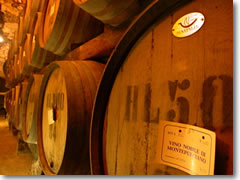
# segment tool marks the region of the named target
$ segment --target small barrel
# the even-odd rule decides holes
[[[47,8],[46,14],[40,13],[38,14],[41,19],[39,39],[41,47],[58,55],[62,56],[71,50],[74,44],[81,44],[91,39],[99,34],[103,31],[103,24],[85,12],[75,5],[72,1],[68,0],[58,0],[60,1],[53,0],[49,0]]]
[[[22,103],[20,118],[22,122],[22,136],[24,141],[31,144],[37,144],[37,109],[38,111],[37,106],[39,100],[40,88],[43,76],[42,74],[33,74],[30,78],[29,76],[28,82],[25,84],[26,86]]]
[[[39,154],[44,173],[49,175],[64,174],[80,174],[85,175],[90,174],[89,145],[89,132],[92,109],[95,96],[96,89],[105,65],[92,61],[58,61],[50,64],[44,74],[40,92],[40,100],[38,104],[39,110],[38,121],[37,125],[38,149]]]
[[[140,12],[140,5],[139,0],[73,0],[74,3],[97,19],[104,23],[115,27],[120,25],[131,20],[134,16]]]
[[[91,128],[91,162],[93,174],[126,175],[178,175],[191,173],[196,174],[225,174],[233,175],[233,33],[233,9],[232,2],[224,0],[197,0],[184,4],[189,1],[173,0],[162,0],[154,3],[141,15],[135,23],[131,25],[109,60],[99,86],[92,117]],[[165,131],[164,138],[160,138],[160,128],[163,121],[179,123],[169,131]],[[205,133],[203,129],[215,132],[216,136],[199,134],[200,130]],[[164,149],[170,154],[161,155],[161,149],[158,145],[165,144]],[[196,126],[187,132],[178,127],[184,127],[187,125]],[[195,139],[190,143],[184,140],[189,138]],[[211,163],[210,157],[215,157],[215,163]],[[191,147],[191,152],[187,150],[186,146]],[[178,144],[178,137],[183,141]],[[208,165],[204,159],[208,159]],[[194,128],[199,128],[197,132]],[[195,132],[199,136],[194,136]],[[207,150],[202,150],[208,146]]]

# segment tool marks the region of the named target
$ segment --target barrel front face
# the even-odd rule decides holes
[[[40,9],[40,12],[42,8],[40,8],[42,3],[46,1],[44,0],[29,0],[28,2],[27,0],[27,4],[24,14],[24,21],[23,32],[23,36],[24,36],[28,33],[32,33],[35,26],[37,13]]]
[[[58,68],[52,72],[47,85],[44,95],[43,105],[42,118],[42,130],[43,146],[47,163],[50,169],[56,174],[57,174],[61,167],[63,158],[64,157],[65,147],[67,133],[68,123],[67,125],[68,119],[67,112],[67,94],[65,80],[63,73],[60,68]]]
[[[44,20],[43,21],[42,28],[42,32],[40,35],[41,40],[43,43],[42,47],[54,53],[59,55],[63,55],[68,51],[70,50],[70,43],[71,45],[70,39],[76,23],[79,12],[80,9],[74,5],[71,1],[61,0],[49,0]]]
[[[87,13],[82,10],[78,7],[71,1],[65,0],[49,0],[46,10],[46,13],[41,15],[40,36],[39,35],[40,43],[41,47],[47,50],[52,52],[57,55],[62,56],[71,50],[73,44],[81,44],[91,39],[103,31],[103,25],[98,21]]]
[[[55,58],[59,58],[59,57],[52,53],[40,47],[39,42],[36,36],[34,35],[30,35],[30,54],[29,52],[27,59],[28,57],[29,66],[31,66],[38,70],[42,69],[45,65],[49,64],[52,61],[57,59]]]
[[[37,109],[37,104],[39,100],[40,86],[42,81],[43,75],[41,74],[34,74],[30,77],[27,89],[27,91],[25,94],[25,103],[27,104],[24,104],[26,108],[26,116],[24,125],[25,141],[29,143],[36,144],[37,144],[37,113],[38,107]]]
[[[41,57],[38,53],[38,56],[34,56],[33,58],[33,55],[35,48],[34,40],[32,35],[28,33],[24,44],[22,56],[22,68],[23,66],[22,74],[24,77],[28,77],[32,75],[31,74],[36,72],[40,70],[40,67],[41,69],[43,65],[42,65],[45,59],[41,59]]]
[[[105,111],[103,128],[102,132],[103,136],[102,142],[102,158],[104,173],[113,175],[164,174],[186,174],[186,173],[173,167],[160,164],[157,156],[159,140],[159,124],[161,120],[183,123],[201,127],[216,132],[215,174],[233,174],[233,55],[232,51],[233,45],[232,32],[232,2],[215,0],[210,2],[206,0],[196,0],[179,9],[163,20],[157,23],[151,28],[143,34],[130,50],[119,69],[112,87]],[[192,12],[201,12],[204,16],[204,24],[200,30],[190,36],[182,38],[175,37],[172,33],[173,24],[181,17]],[[91,146],[96,148],[94,140],[96,140],[94,130],[95,117],[93,120]],[[96,156],[94,149],[91,149],[92,163]],[[104,109],[95,106],[95,112],[98,113]],[[99,167],[95,167],[93,162],[93,172]],[[98,98],[100,102],[104,98]],[[105,72],[109,72],[107,67]],[[97,126],[101,129],[101,124]],[[98,90],[102,93],[103,89]],[[118,54],[119,57],[124,54]],[[104,91],[108,91],[105,87]],[[194,24],[189,25],[187,28]]]
[[[44,40],[46,41],[48,40],[50,36],[52,31],[53,31],[54,26],[58,12],[59,7],[60,3],[60,0],[49,0],[46,12],[45,20],[44,25]]]
[[[44,75],[40,96],[41,100],[38,105],[39,109],[40,109],[38,119],[38,128],[37,132],[38,136],[38,149],[40,156],[40,158],[43,168],[45,174],[82,175],[90,174],[89,143],[89,139],[90,123],[93,104],[98,82],[99,82],[104,66],[103,64],[91,61],[60,61],[58,62],[54,62],[49,65]]]

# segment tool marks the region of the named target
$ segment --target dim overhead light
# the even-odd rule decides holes
[[[2,36],[0,36],[0,43],[4,42],[4,40]]]

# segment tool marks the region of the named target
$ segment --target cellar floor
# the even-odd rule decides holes
[[[8,124],[7,120],[2,117],[0,117],[0,175],[30,175],[31,173],[31,166],[33,158],[31,154],[29,153],[17,151],[18,145],[17,136],[13,136],[13,135],[10,130],[9,132]]]

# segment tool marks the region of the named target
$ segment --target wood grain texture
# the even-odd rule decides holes
[[[40,88],[43,76],[42,74],[33,74],[28,80],[27,86],[26,89],[23,100],[21,112],[22,124],[22,132],[23,140],[28,143],[35,144],[37,144],[37,119],[38,109],[37,105],[39,100]]]
[[[40,30],[39,35],[39,39],[41,47],[58,55],[62,56],[71,50],[71,46],[74,44],[81,44],[89,40],[97,35],[103,31],[103,25],[98,21],[94,18],[89,15],[75,5],[72,1],[64,0],[49,0],[47,7],[46,13],[39,14],[39,18],[41,18]]]
[[[22,131],[22,124],[23,120],[25,117],[25,112],[23,115],[23,106],[24,108],[23,102],[24,98],[27,88],[28,83],[27,80],[23,80],[25,81],[21,82],[21,86],[19,98],[18,102],[19,104],[19,124],[17,129],[21,131]]]
[[[16,87],[16,92],[14,106],[14,115],[13,117],[15,122],[14,125],[17,130],[21,130],[20,125],[21,124],[20,121],[20,110],[21,102],[20,104],[21,100],[21,96],[23,89],[22,83],[19,83]]]
[[[126,44],[129,33],[127,33],[126,38],[116,49],[117,59],[113,54],[104,73],[102,82],[105,86],[104,91],[110,94],[109,99],[97,98],[93,115],[91,148],[97,147],[95,130],[102,130],[103,137],[102,142],[102,164],[99,168],[94,158],[99,158],[95,149],[91,149],[92,169],[94,173],[104,173],[98,170],[102,168],[105,174],[117,175],[186,174],[177,169],[157,163],[156,155],[158,139],[159,120],[165,120],[194,125],[215,131],[216,139],[215,174],[233,174],[233,58],[232,49],[233,42],[232,31],[232,2],[214,0],[210,2],[205,0],[196,0],[175,11],[169,16],[157,22],[150,28],[133,44]],[[172,26],[178,19],[189,12],[200,12],[204,15],[206,20],[203,26],[197,33],[185,38],[177,38],[172,35]],[[104,116],[100,112],[104,110],[99,107],[98,99],[107,102]],[[126,53],[121,55],[117,50],[125,45]],[[109,95],[103,93],[100,85],[98,95],[105,98]],[[107,77],[114,75],[113,71],[117,72],[115,81]],[[95,115],[103,119],[102,124],[95,120]],[[107,79],[111,81],[103,81]]]
[[[36,21],[37,13],[39,11],[40,11],[41,4],[45,2],[45,0],[28,0],[27,3],[26,8],[24,14],[24,23],[23,32],[23,36],[26,36],[27,33],[32,33],[34,29]]]
[[[22,74],[24,77],[28,77],[31,76],[32,73],[39,72],[40,69],[35,67],[31,64],[32,62],[32,36],[31,34],[27,34],[25,42],[23,48],[22,61],[23,71],[22,69]]]
[[[73,2],[85,11],[87,12],[104,23],[112,26],[116,27],[121,25],[127,21],[131,20],[136,14],[140,12],[140,5],[138,1],[136,0],[125,1],[121,0],[116,1],[112,0],[83,0],[73,0]]]
[[[43,170],[45,174],[90,174],[89,145],[89,138],[90,122],[93,104],[98,83],[101,77],[104,65],[93,61],[57,61],[50,64],[45,72],[40,92],[40,100],[38,104],[39,109],[38,118],[38,128],[37,132],[38,142],[38,149],[41,162],[43,166]]]
[[[19,25],[18,32],[18,46],[21,46],[24,41],[25,36],[24,36],[23,32],[24,26],[24,17],[20,16],[19,19],[19,23],[18,27]]]
[[[45,66],[51,62],[55,60],[60,59],[60,57],[56,55],[51,52],[44,49],[40,47],[39,42],[36,35],[29,34],[26,36],[30,36],[30,53],[27,53],[28,56],[25,58],[27,58],[27,62],[29,62],[29,65],[39,70],[43,68]]]
[[[12,105],[13,103],[13,108],[12,115],[13,113],[12,117],[12,120],[11,120],[14,127],[15,128],[16,128],[18,115],[18,100],[20,89],[20,85],[16,85],[18,86],[15,86],[14,95],[13,97],[15,97],[11,100],[13,100]]]
[[[108,26],[105,25],[103,33],[85,43],[67,54],[64,58],[66,60],[75,60],[73,59],[81,60],[95,58],[99,58],[108,57],[112,52],[118,42],[125,31],[126,29],[126,27],[122,28],[112,28]]]

